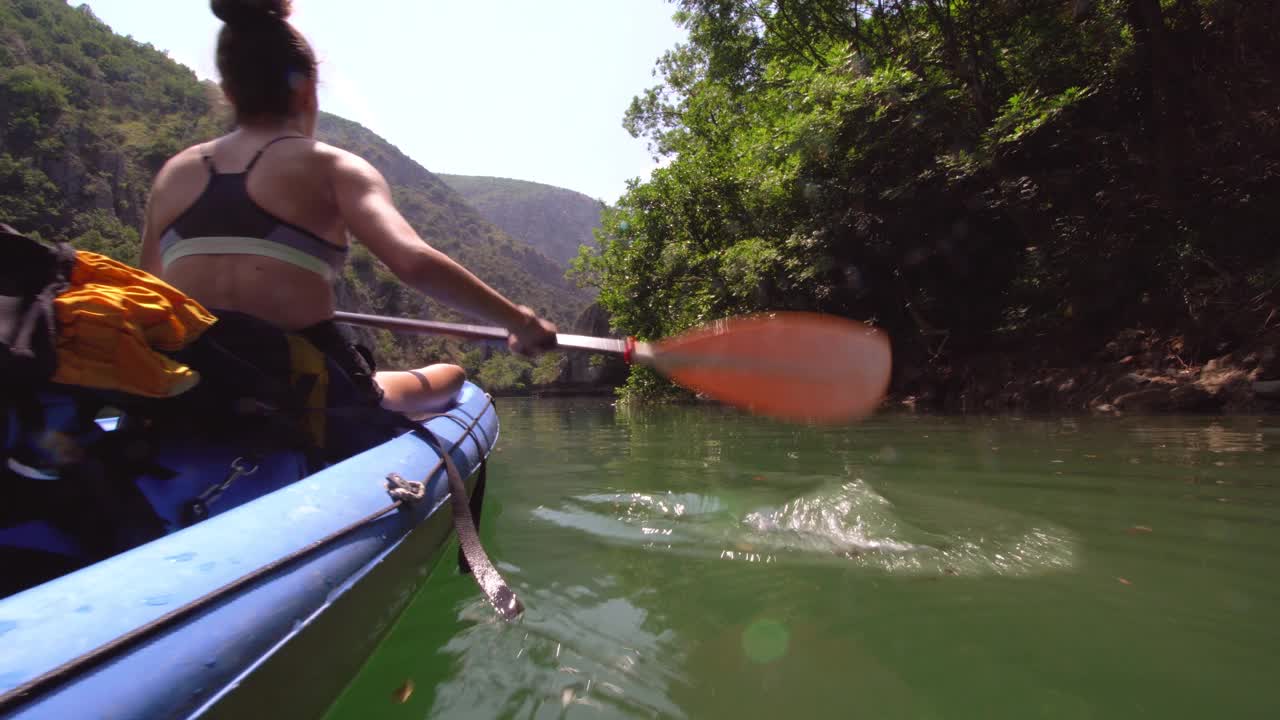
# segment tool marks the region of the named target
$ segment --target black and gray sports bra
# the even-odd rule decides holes
[[[306,230],[282,220],[259,206],[247,192],[247,177],[266,149],[277,142],[306,136],[293,135],[276,138],[264,145],[253,157],[242,173],[218,173],[208,150],[202,153],[202,159],[210,171],[210,180],[198,199],[166,229],[160,240],[162,267],[166,268],[177,259],[197,255],[246,254],[270,257],[316,273],[330,281],[341,271],[349,249],[329,242]]]

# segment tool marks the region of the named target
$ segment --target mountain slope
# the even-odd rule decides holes
[[[576,256],[581,245],[594,245],[593,229],[601,226],[601,212],[605,207],[603,203],[578,192],[544,184],[503,178],[439,174],[440,178],[456,191],[485,218],[512,236],[529,244],[563,265]]]
[[[317,131],[319,139],[360,155],[376,166],[392,186],[397,207],[425,240],[465,265],[483,279],[514,299],[530,306],[562,323],[571,322],[586,305],[586,295],[566,279],[562,267],[530,245],[515,239],[488,221],[449,186],[380,137],[356,123],[328,114],[322,114]]]
[[[44,237],[68,239],[78,247],[97,251],[128,262],[136,262],[143,209],[152,178],[162,163],[180,148],[225,132],[232,124],[215,83],[198,81],[194,73],[147,44],[116,35],[84,5],[74,8],[56,0],[0,0],[0,220]],[[586,296],[564,279],[561,266],[488,222],[445,184],[380,137],[354,123],[326,114],[321,120],[319,138],[365,156],[388,177],[401,210],[422,237],[460,261],[474,273],[516,301],[527,304],[567,327],[587,304]],[[358,243],[337,290],[342,308],[360,312],[455,317],[402,286]],[[440,340],[365,333],[385,366],[423,363],[436,359],[462,360],[464,347]],[[468,356],[469,370],[478,368],[476,357]]]

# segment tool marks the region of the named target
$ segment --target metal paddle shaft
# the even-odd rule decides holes
[[[881,403],[888,386],[891,368],[891,346],[884,331],[843,317],[803,312],[774,312],[719,320],[653,343],[624,339],[557,334],[557,348],[619,354],[626,362],[648,365],[680,385],[712,399],[775,419],[803,422],[843,423],[869,415]],[[509,332],[501,328],[338,312],[336,321],[397,331],[437,334],[489,341],[506,341]]]
[[[334,319],[339,322],[394,331],[446,335],[462,338],[506,343],[509,331],[499,327],[442,322],[343,312],[335,312]],[[566,334],[557,334],[557,348],[624,354],[626,350],[626,340]]]

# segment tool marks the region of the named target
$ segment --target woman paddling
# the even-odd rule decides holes
[[[395,208],[387,181],[371,164],[356,155],[314,140],[318,110],[316,57],[306,39],[288,22],[291,0],[211,0],[212,11],[224,22],[217,43],[217,64],[225,94],[235,111],[236,129],[228,135],[185,149],[166,162],[154,181],[146,213],[141,256],[142,267],[185,292],[218,315],[221,337],[254,335],[256,322],[308,339],[356,382],[355,394],[365,402],[412,416],[437,411],[452,399],[465,381],[464,371],[456,365],[436,364],[415,370],[372,372],[372,358],[360,353],[336,330],[333,280],[342,271],[349,235],[364,243],[402,282],[451,306],[507,328],[512,350],[532,354],[554,345],[556,327],[526,307],[515,304],[422,240]]]

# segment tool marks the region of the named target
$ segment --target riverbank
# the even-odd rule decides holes
[[[896,364],[883,408],[928,413],[979,413],[1036,412],[1107,415],[1144,414],[1280,414],[1280,323],[1271,326],[1280,312],[1246,321],[1240,317],[1231,329],[1222,324],[1176,333],[1140,328],[1123,329],[1104,342],[1094,333],[1073,334],[1069,328],[1037,338],[1006,338],[1004,347],[993,343],[987,351],[923,352],[909,341],[895,342]],[[571,357],[557,385],[494,391],[495,396],[580,397],[614,397],[627,377],[627,368],[617,359],[594,363],[584,354]],[[597,306],[592,306],[593,315],[583,317],[574,331],[605,336],[613,331]],[[692,394],[687,401],[699,402]]]
[[[1150,330],[1133,329],[1122,332],[1091,357],[1072,363],[1060,362],[1068,353],[1062,348],[1045,347],[1018,352],[996,352],[966,357],[961,361],[905,369],[896,376],[886,405],[909,410],[952,412],[1085,412],[1101,415],[1180,413],[1260,414],[1280,412],[1280,327],[1263,333],[1235,350],[1198,361],[1189,356],[1186,339],[1180,335],[1167,336]]]
[[[552,386],[540,386],[529,388],[506,388],[489,392],[496,398],[507,397],[556,397],[616,397],[616,392],[614,386],[604,385],[556,385]]]

